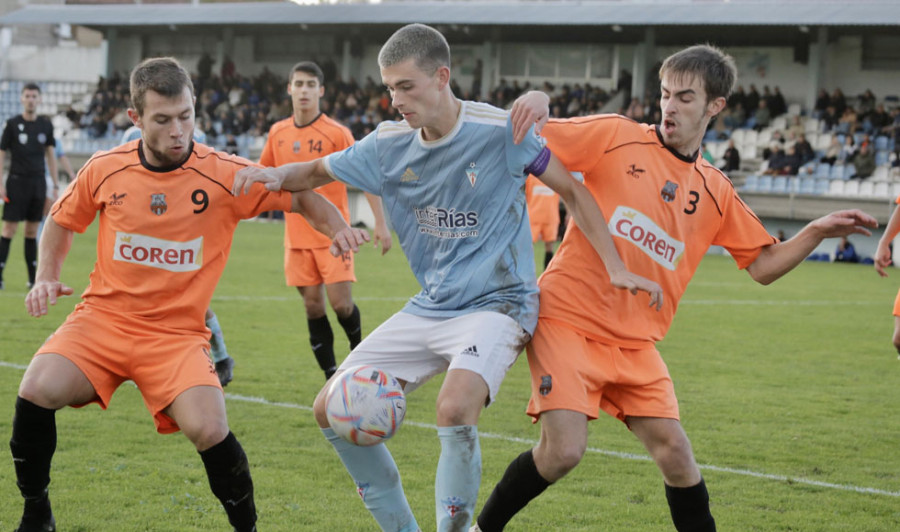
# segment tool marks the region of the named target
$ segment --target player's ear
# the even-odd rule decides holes
[[[449,67],[445,66],[441,66],[437,69],[436,74],[438,78],[438,87],[441,91],[442,89],[449,84],[450,78],[450,71]]]
[[[707,111],[709,114],[710,118],[714,117],[724,109],[726,104],[726,99],[723,97],[717,97],[709,103]]]
[[[127,108],[127,114],[130,119],[134,125],[142,129],[142,126],[140,122],[140,117],[136,111],[132,108]]]

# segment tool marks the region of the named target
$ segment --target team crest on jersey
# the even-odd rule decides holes
[[[301,148],[301,142],[299,141],[294,141],[292,147],[293,152],[295,153],[299,153]]]
[[[548,375],[544,375],[546,376],[541,376],[541,383],[539,388],[539,392],[541,396],[545,396],[549,394],[552,389],[552,376]]]
[[[37,138],[39,143],[42,144],[46,144],[47,140],[47,137],[45,133],[41,132],[42,133],[39,133]]]
[[[479,171],[477,167],[475,162],[471,162],[468,169],[466,169],[466,175],[472,187],[474,187],[476,182]]]
[[[456,516],[456,514],[465,508],[465,502],[462,498],[455,496],[451,496],[440,500],[445,512],[452,518]]]
[[[159,216],[163,214],[167,211],[167,206],[165,198],[165,194],[151,194],[150,211]]]
[[[27,133],[21,133],[18,135],[18,139],[20,143],[20,144],[25,145],[28,141],[28,137]]]
[[[678,187],[678,184],[667,180],[664,186],[661,191],[661,195],[662,199],[666,202],[672,202],[675,198],[676,191]]]

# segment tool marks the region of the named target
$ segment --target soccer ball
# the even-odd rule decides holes
[[[406,409],[405,395],[398,381],[383,370],[370,365],[362,365],[348,368],[331,384],[326,397],[326,415],[330,425],[336,434],[351,443],[360,446],[371,446],[385,441],[392,437],[403,421]]]

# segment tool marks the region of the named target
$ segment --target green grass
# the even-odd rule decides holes
[[[885,281],[865,266],[807,263],[769,288],[757,286],[726,257],[709,256],[684,298],[668,338],[659,345],[675,381],[685,425],[708,484],[719,529],[735,531],[900,531],[900,434],[898,360],[891,344],[891,305],[900,281],[900,271]],[[237,365],[234,382],[227,387],[230,425],[246,449],[253,471],[261,531],[376,530],[344,469],[315,426],[309,407],[323,380],[309,348],[301,300],[295,290],[284,286],[282,274],[281,225],[246,223],[239,227],[229,264],[213,302]],[[184,436],[158,436],[134,386],[123,385],[106,412],[94,406],[58,412],[59,443],[52,470],[51,497],[61,531],[191,531],[228,529],[224,513],[208,488],[200,459]],[[507,531],[672,531],[659,471],[644,456],[642,447],[620,422],[604,417],[591,425],[588,453],[580,466],[516,516]],[[41,319],[27,317],[22,302],[25,281],[20,234],[15,241],[0,299],[2,351],[0,355],[0,439],[7,441],[18,382],[33,352],[78,301],[70,297]],[[407,423],[389,446],[400,466],[407,496],[423,530],[434,530],[433,478],[439,447],[433,428],[435,400],[440,378],[410,396]],[[523,413],[529,392],[527,363],[514,365],[495,405],[485,411],[480,426],[484,465],[479,507],[511,459],[529,446],[515,439],[536,440],[539,431]],[[356,295],[366,334],[395,311],[418,289],[398,247],[383,258],[368,247],[358,256]],[[62,277],[80,293],[92,268],[94,228],[77,237]],[[7,451],[0,462],[0,531],[14,528],[22,509]],[[338,355],[346,355],[345,339],[335,324]]]

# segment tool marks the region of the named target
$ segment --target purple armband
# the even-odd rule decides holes
[[[546,170],[551,158],[552,152],[545,146],[533,162],[524,169],[526,173],[538,176],[542,175]]]

